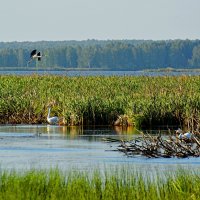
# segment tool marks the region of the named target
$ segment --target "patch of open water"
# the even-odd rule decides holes
[[[36,69],[32,71],[30,70],[8,70],[10,71],[2,70],[1,69],[0,74],[9,75],[30,75],[34,74],[45,75],[51,75],[78,76],[151,76],[175,76],[186,75],[193,76],[200,75],[200,71],[191,70],[181,71],[117,71],[97,70],[67,70],[63,71],[63,70],[58,71],[54,70],[46,71],[48,70],[38,70]]]
[[[102,139],[106,137],[123,138],[130,139],[139,135],[123,133],[124,132],[118,132],[109,127],[99,128],[94,129],[90,128],[70,127],[43,125],[35,126],[37,125],[25,125],[11,126],[5,125],[7,126],[0,126],[0,168],[4,170],[16,170],[45,169],[58,168],[65,171],[74,169],[78,170],[105,169],[105,168],[122,167],[133,168],[137,170],[147,171],[151,170],[166,171],[177,170],[179,167],[187,169],[197,169],[200,165],[200,158],[187,158],[183,159],[177,158],[148,158],[140,156],[130,157],[125,156],[123,153],[116,151],[112,151],[117,148],[117,144],[106,143]]]

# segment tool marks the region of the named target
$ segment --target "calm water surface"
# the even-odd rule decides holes
[[[22,75],[40,74],[41,75],[50,74],[55,75],[74,76],[173,76],[188,75],[192,76],[196,75],[200,75],[200,71],[172,71],[166,72],[162,71],[158,72],[142,71],[83,71],[79,70],[75,71],[71,70],[73,71],[38,71],[36,70],[32,71],[28,70],[30,71],[0,71],[0,74]]]
[[[1,169],[12,170],[16,170],[43,169],[58,168],[65,171],[73,169],[80,170],[89,170],[97,168],[101,169],[125,166],[129,168],[135,168],[144,171],[155,170],[155,168],[160,171],[165,170],[176,170],[177,167],[198,169],[200,165],[200,158],[194,158],[179,159],[175,158],[160,158],[152,159],[140,156],[134,157],[126,157],[123,153],[116,151],[112,151],[117,148],[117,144],[112,144],[104,142],[102,139],[106,137],[121,138],[130,139],[139,135],[134,135],[129,132],[120,130],[114,130],[109,127],[95,128],[88,128],[84,129],[79,127],[71,127],[73,128],[58,126],[42,125],[38,126],[34,125],[23,125],[21,126],[0,126],[0,165]]]

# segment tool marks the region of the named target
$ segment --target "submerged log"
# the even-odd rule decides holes
[[[109,138],[104,138],[104,141],[109,142],[115,142],[119,143],[116,150],[120,151],[124,153],[128,156],[132,156],[141,155],[151,158],[157,158],[161,157],[165,158],[176,157],[180,158],[191,157],[199,157],[200,155],[200,141],[197,137],[193,137],[193,139],[189,140],[180,140],[176,137],[170,136],[166,138],[160,136],[142,135],[144,136],[140,137],[134,139],[130,141],[127,141]]]

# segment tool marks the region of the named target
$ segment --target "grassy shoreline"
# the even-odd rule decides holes
[[[56,169],[48,171],[40,171],[32,170],[24,173],[10,172],[1,172],[0,177],[0,199],[8,200],[13,199],[60,199],[58,200],[67,199],[77,199],[75,200],[84,199],[86,200],[91,199],[107,199],[105,200],[113,199],[117,200],[130,199],[149,199],[153,200],[162,199],[200,199],[200,185],[199,174],[183,171],[177,171],[177,173],[173,174],[168,173],[164,178],[157,174],[153,179],[149,179],[140,173],[131,171],[127,169],[115,170],[112,173],[107,171],[103,174],[97,171],[91,173],[87,172],[87,173],[73,171],[66,173],[62,173]]]
[[[148,77],[142,76],[138,77],[126,76],[119,77],[115,76],[106,77],[102,76],[76,77],[70,77],[54,75],[38,75],[33,75],[22,76],[10,75],[0,75],[0,123],[3,124],[9,123],[14,124],[35,124],[46,123],[47,109],[48,104],[52,106],[52,115],[56,115],[62,118],[65,125],[113,125],[118,120],[120,125],[132,125],[138,127],[144,126],[149,127],[156,125],[172,125],[192,127],[196,129],[200,122],[200,76],[184,76],[172,77],[168,76],[160,77]]]

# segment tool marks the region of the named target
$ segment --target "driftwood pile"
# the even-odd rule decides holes
[[[160,158],[158,157],[167,158],[176,157],[180,158],[193,157],[199,157],[200,155],[200,141],[197,137],[193,136],[192,139],[188,140],[181,140],[174,136],[170,136],[166,137],[159,136],[143,135],[144,136],[140,137],[134,139],[130,141],[127,141],[109,138],[107,138],[103,139],[107,142],[115,142],[119,143],[119,144],[116,150],[120,151],[124,153],[128,156],[132,156],[141,155],[151,158]]]

